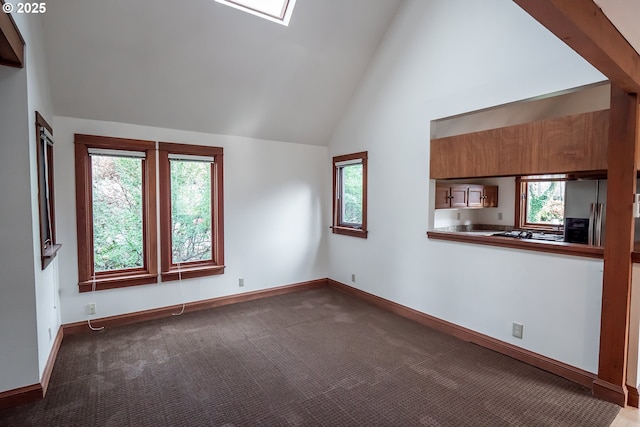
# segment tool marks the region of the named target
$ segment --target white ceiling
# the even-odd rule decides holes
[[[59,115],[310,144],[326,145],[398,7],[401,0],[298,0],[289,27],[276,24],[210,0],[59,0],[48,5],[43,22],[50,80],[55,114]]]
[[[48,5],[46,14],[42,15],[54,109],[54,114],[75,117],[309,144],[326,145],[331,137],[388,26],[402,0],[298,0],[289,27],[278,25],[210,0],[58,0]],[[594,0],[632,45],[640,52],[640,0]]]
[[[633,47],[636,51],[640,53],[640,0],[593,0],[600,7],[603,12]]]

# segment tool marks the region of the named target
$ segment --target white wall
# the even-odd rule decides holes
[[[369,238],[365,240],[332,234],[328,239],[329,277],[349,284],[352,272],[358,276],[356,287],[448,321],[592,372],[597,372],[602,272],[602,261],[474,245],[428,240],[425,233],[433,219],[433,181],[429,181],[429,122],[433,120],[603,80],[603,76],[509,0],[465,1],[406,0],[402,5],[329,147],[329,156],[365,150],[369,151]],[[511,338],[511,324],[514,320],[524,324],[523,340]]]
[[[32,223],[34,275],[35,277],[39,374],[41,378],[53,346],[54,340],[61,323],[59,305],[57,300],[59,287],[58,278],[58,261],[57,256],[43,271],[41,267],[41,262],[38,199],[37,135],[35,128],[35,111],[39,112],[51,126],[53,119],[53,110],[47,71],[47,65],[40,16],[26,16],[27,25],[23,26],[21,30],[26,43],[26,60],[28,101],[29,109],[28,118],[31,182],[31,211]],[[54,151],[57,149],[54,143]]]
[[[55,116],[54,122],[56,137],[56,174],[59,238],[66,250],[59,255],[60,267],[62,322],[66,324],[87,319],[86,303],[97,302],[97,318],[251,291],[327,277],[327,264],[322,201],[329,179],[326,147],[287,143],[106,122]],[[225,271],[223,275],[157,284],[79,294],[78,287],[73,140],[74,133],[79,133],[169,142],[219,146],[224,147]],[[238,278],[245,278],[245,287],[238,288]]]
[[[55,261],[43,272],[40,261],[37,172],[35,122],[35,110],[39,111],[47,120],[51,121],[51,102],[41,28],[40,17],[27,15],[13,15],[14,19],[25,41],[25,68],[0,67],[0,137],[4,154],[0,158],[0,196],[4,201],[0,209],[0,240],[4,243],[0,251],[0,269],[2,276],[0,283],[0,358],[2,365],[0,372],[0,392],[38,383],[42,375],[53,344],[53,340],[60,324],[59,311],[55,302],[57,290],[57,278]]]

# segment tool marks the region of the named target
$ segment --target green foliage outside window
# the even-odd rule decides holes
[[[564,203],[565,185],[564,181],[543,181],[539,182],[531,182],[527,183],[527,223],[554,224],[561,224],[564,219]]]
[[[136,158],[124,158],[100,155],[91,156],[92,174],[94,267],[95,272],[144,267],[143,240],[142,193],[142,159]]]
[[[172,263],[180,263],[212,259],[211,190],[211,163],[177,160],[171,160],[171,207],[172,229]]]
[[[342,167],[342,223],[351,224],[362,224],[363,185],[363,168],[362,164],[355,164]]]

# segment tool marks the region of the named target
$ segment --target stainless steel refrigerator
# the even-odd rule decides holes
[[[606,219],[606,210],[607,180],[586,180],[566,181],[565,192],[565,240],[571,241],[571,224],[572,222],[580,226],[581,221],[572,221],[572,219],[588,219],[587,241],[586,243],[598,246],[604,246],[604,235]]]

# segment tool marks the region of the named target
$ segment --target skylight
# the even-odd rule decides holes
[[[283,25],[288,26],[296,0],[214,0],[217,2],[243,11]]]

